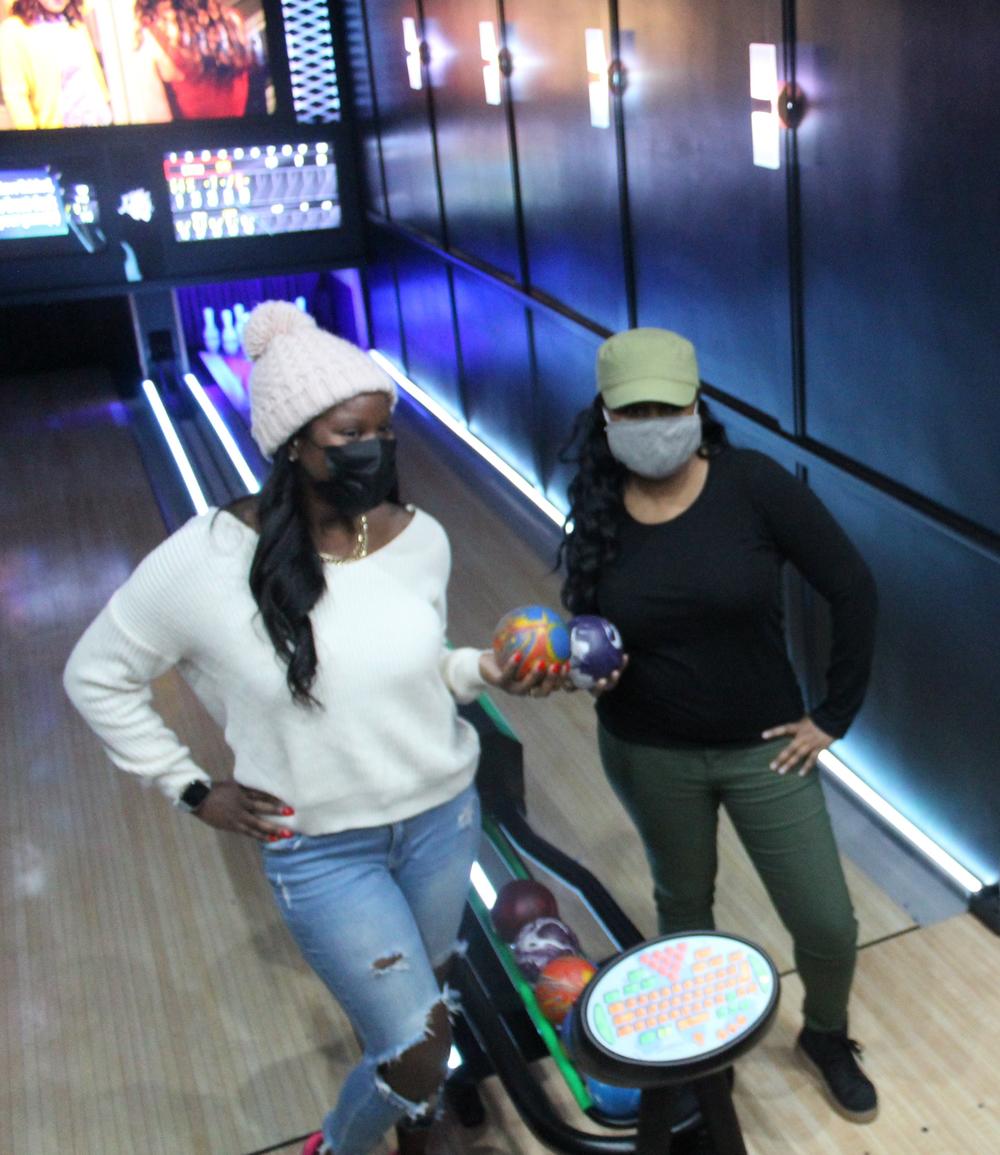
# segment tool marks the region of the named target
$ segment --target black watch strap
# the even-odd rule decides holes
[[[187,785],[178,797],[178,803],[180,807],[190,812],[194,812],[205,800],[211,791],[212,783],[197,779]]]

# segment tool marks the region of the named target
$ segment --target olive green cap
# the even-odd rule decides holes
[[[679,406],[687,406],[696,398],[700,383],[695,350],[691,342],[674,332],[658,328],[636,328],[615,334],[600,344],[597,353],[597,388],[607,408],[612,410],[639,402],[659,402]]]

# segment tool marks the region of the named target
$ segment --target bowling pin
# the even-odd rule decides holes
[[[233,310],[226,308],[221,313],[223,323],[221,334],[221,343],[224,354],[232,356],[239,352],[240,344],[234,324]]]
[[[244,306],[240,303],[233,304],[234,324],[240,349],[243,353],[243,333],[247,319],[247,312]]]
[[[204,348],[207,352],[214,353],[218,352],[221,344],[221,337],[216,322],[213,307],[204,307],[202,311],[204,320],[203,332],[202,332]]]

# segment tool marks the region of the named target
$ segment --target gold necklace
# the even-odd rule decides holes
[[[369,533],[367,517],[363,512],[360,517],[360,526],[357,533],[354,547],[350,555],[344,556],[333,555],[322,551],[317,551],[318,555],[323,562],[334,565],[339,565],[363,559],[368,555]]]

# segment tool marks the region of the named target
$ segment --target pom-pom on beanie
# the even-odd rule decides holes
[[[287,301],[268,301],[256,306],[248,316],[243,336],[244,349],[253,363],[250,375],[251,433],[259,448],[268,458],[295,433],[328,408],[365,392],[384,392],[396,403],[396,388],[391,378],[366,353],[350,342],[318,328],[312,317]]]

